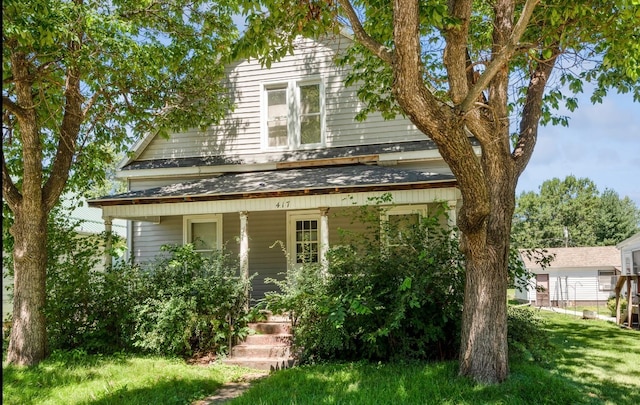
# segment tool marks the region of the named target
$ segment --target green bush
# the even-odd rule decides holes
[[[228,349],[230,339],[245,337],[247,331],[246,290],[249,284],[241,279],[237,273],[238,265],[223,251],[217,251],[208,256],[194,251],[191,244],[182,246],[164,246],[163,250],[169,252],[169,256],[161,258],[147,269],[142,280],[143,300],[134,308],[135,320],[134,345],[144,350],[160,354],[179,355],[189,355],[200,352],[223,352]]]
[[[545,327],[545,320],[539,316],[537,311],[529,307],[522,307],[508,306],[507,311],[508,321],[508,340],[510,357],[521,358],[532,360],[538,362],[548,363],[552,357],[553,351],[553,347],[550,342],[550,336]]]
[[[607,308],[609,309],[611,317],[615,317],[617,315],[616,310],[616,301],[615,297],[613,297],[608,299],[607,304]],[[620,297],[620,302],[621,314],[625,314],[627,311],[627,301],[624,297]]]
[[[50,350],[69,350],[80,348],[90,353],[108,353],[131,347],[131,325],[124,320],[131,314],[135,297],[131,285],[137,276],[135,269],[131,267],[108,271],[100,271],[97,267],[103,259],[103,248],[106,235],[81,235],[75,230],[84,222],[80,220],[70,221],[72,207],[57,207],[53,209],[48,218],[46,301],[44,311],[47,321],[47,330]],[[10,211],[3,205],[3,269],[9,276],[13,276],[12,250],[14,240],[8,231],[13,221]],[[112,235],[113,245],[118,246],[122,240],[116,235]]]
[[[380,213],[376,210],[364,208],[359,218],[369,218],[370,227],[366,232],[345,236],[345,243],[329,251],[327,275],[323,275],[318,265],[306,265],[301,269],[289,271],[284,281],[279,282],[280,292],[267,294],[266,306],[273,310],[289,311],[294,320],[294,344],[299,349],[302,361],[326,359],[358,360],[427,359],[445,359],[457,356],[463,295],[464,275],[462,260],[456,241],[449,231],[441,228],[442,214],[426,218],[416,224],[404,224],[402,229],[394,229],[393,224],[384,224],[381,232],[379,223]]]

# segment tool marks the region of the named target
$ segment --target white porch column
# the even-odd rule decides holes
[[[112,246],[112,217],[104,217],[104,222],[106,238],[105,242],[104,253],[104,264],[105,270],[111,269],[112,265],[112,258],[111,254]]]
[[[249,249],[248,226],[248,212],[246,211],[239,212],[240,218],[240,251],[239,255],[240,263],[240,274],[244,281],[248,280],[249,276]],[[248,306],[249,291],[247,286],[245,293],[247,297],[247,304]]]
[[[328,263],[326,255],[329,248],[329,226],[328,217],[329,207],[321,207],[320,210],[321,215],[320,226],[320,245],[319,247],[320,261],[323,273],[326,274],[328,269]]]
[[[457,215],[456,211],[457,201],[455,200],[451,200],[447,202],[449,210],[448,215],[449,213],[448,224],[451,229],[452,228],[457,225]]]

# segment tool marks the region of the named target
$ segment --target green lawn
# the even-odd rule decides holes
[[[300,367],[275,373],[256,383],[247,393],[230,404],[527,404],[640,404],[640,332],[624,330],[604,321],[587,321],[574,317],[543,312],[556,348],[552,363],[544,367],[529,361],[512,362],[510,379],[498,386],[479,385],[457,376],[457,363],[366,364],[362,363],[331,364]],[[238,379],[246,370],[218,365],[208,367],[190,366],[179,360],[128,356],[104,357],[66,354],[49,359],[34,368],[3,366],[3,402],[9,404],[187,404],[212,394],[223,382]]]
[[[16,367],[3,365],[3,404],[62,404],[188,404],[197,399],[201,399],[214,392],[225,382],[237,379],[248,371],[242,368],[218,365],[209,367],[187,365],[183,360],[151,357],[119,356],[106,357],[68,354],[55,355],[33,368]]]
[[[457,363],[376,365],[364,364],[323,365],[286,370],[258,383],[251,390],[230,404],[490,404],[640,404],[640,332],[621,329],[610,323],[602,321],[587,321],[574,317],[542,312],[548,321],[556,351],[551,365],[544,367],[528,361],[512,362],[510,379],[499,386],[478,385],[457,376]]]

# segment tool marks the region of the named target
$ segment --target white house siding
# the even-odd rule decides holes
[[[549,279],[550,301],[559,305],[563,302],[586,302],[601,301],[606,302],[614,292],[612,291],[600,291],[598,283],[598,269],[568,269],[561,271],[549,271]]]
[[[208,156],[218,154],[229,154],[240,155],[261,153],[261,95],[263,83],[275,83],[290,79],[302,79],[308,77],[321,77],[324,84],[325,104],[326,146],[331,147],[360,145],[425,139],[426,136],[416,129],[407,119],[401,118],[392,121],[384,120],[380,114],[371,114],[365,122],[358,122],[354,120],[355,115],[363,108],[357,98],[355,87],[345,88],[344,83],[346,76],[342,68],[335,67],[334,55],[349,46],[349,39],[340,36],[334,39],[321,42],[303,40],[295,55],[289,55],[272,65],[270,69],[264,69],[256,59],[245,61],[231,66],[229,72],[229,89],[235,108],[220,125],[215,126],[204,132],[193,130],[171,135],[167,140],[161,137],[154,138],[136,160],[145,160]]]
[[[550,270],[539,274],[549,274],[549,299],[552,305],[557,306],[561,306],[565,304],[605,302],[614,295],[613,290],[601,290],[598,281],[598,270],[611,270],[613,269],[604,267],[591,269],[579,268],[573,269],[569,268],[558,270]],[[516,299],[523,302],[536,301],[535,278],[530,280],[529,289],[524,291],[518,291],[516,288],[515,297]]]

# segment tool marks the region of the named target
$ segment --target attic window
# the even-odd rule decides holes
[[[263,144],[266,149],[293,149],[322,146],[324,142],[324,130],[323,117],[324,105],[323,88],[319,80],[309,81],[297,81],[293,80],[285,83],[270,84],[263,87]]]

